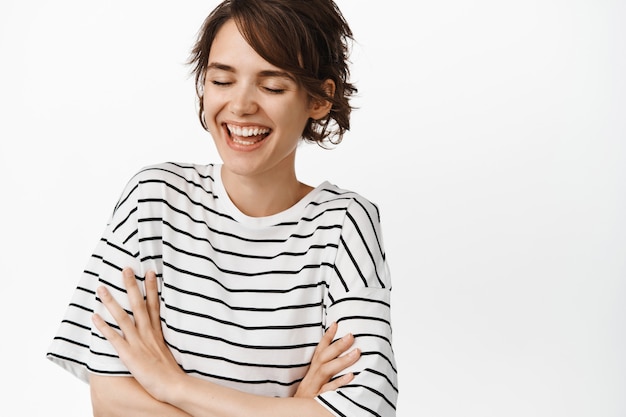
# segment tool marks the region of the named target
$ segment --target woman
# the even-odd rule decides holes
[[[397,375],[391,341],[390,304],[391,282],[383,248],[378,209],[364,197],[326,182],[314,187],[302,183],[296,178],[295,157],[300,141],[338,143],[349,126],[350,97],[356,90],[348,80],[347,43],[353,34],[332,0],[226,0],[207,17],[193,51],[201,124],[211,133],[223,163],[205,165],[165,163],[144,168],[132,178],[122,194],[104,234],[80,281],[47,357],[91,384],[94,415],[245,416],[394,416],[397,397]]]

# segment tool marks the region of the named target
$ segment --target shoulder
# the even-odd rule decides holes
[[[131,202],[135,205],[139,199],[149,198],[152,194],[153,196],[162,195],[163,188],[168,188],[173,190],[177,190],[182,193],[189,194],[191,190],[197,190],[203,193],[207,193],[212,194],[213,187],[215,182],[213,173],[215,168],[214,164],[203,165],[190,163],[168,162],[156,163],[158,164],[147,165],[139,169],[127,182],[116,205],[116,211],[121,206]]]
[[[179,188],[199,188],[208,191],[213,189],[213,184],[215,183],[214,174],[215,164],[201,165],[188,163],[168,162],[164,162],[156,164],[144,166],[131,177],[126,186],[125,193],[127,194],[138,188],[146,188],[152,184],[170,185]]]
[[[328,182],[326,182],[320,186],[320,192],[318,193],[317,204],[336,207],[345,210],[345,214],[350,217],[363,220],[369,220],[369,222],[376,224],[380,222],[380,213],[378,205],[367,197],[355,191],[342,188]]]
[[[215,166],[214,164],[203,165],[187,163],[171,162],[163,162],[158,164],[148,165],[143,167],[131,178],[130,183],[137,184],[153,181],[178,182],[179,181],[192,182],[201,184],[208,181],[213,183],[214,179],[213,174]]]

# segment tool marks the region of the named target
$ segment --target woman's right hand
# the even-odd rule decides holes
[[[324,392],[334,390],[349,383],[355,376],[351,373],[347,373],[333,380],[331,378],[355,363],[360,357],[360,351],[357,347],[347,354],[343,355],[354,343],[354,338],[352,334],[348,334],[333,343],[333,339],[337,331],[337,323],[332,323],[318,344],[314,352],[308,371],[299,385],[294,397],[301,397],[312,398]]]

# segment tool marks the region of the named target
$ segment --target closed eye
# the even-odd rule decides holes
[[[212,80],[211,83],[216,86],[227,86],[233,83],[229,82],[223,82],[215,80]]]
[[[285,92],[285,89],[278,89],[266,87],[263,87],[264,90],[270,93],[275,94],[281,94]]]

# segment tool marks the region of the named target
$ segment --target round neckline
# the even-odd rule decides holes
[[[282,211],[272,215],[259,217],[250,216],[240,211],[238,207],[233,203],[228,194],[223,183],[221,175],[222,164],[215,164],[215,168],[213,173],[216,189],[220,198],[218,199],[219,203],[225,206],[226,212],[238,222],[253,227],[263,227],[275,225],[284,222],[300,218],[302,210],[311,202],[321,189],[329,185],[328,181],[324,181],[320,184],[312,189],[300,200],[290,207]]]

